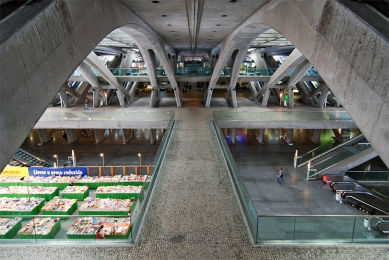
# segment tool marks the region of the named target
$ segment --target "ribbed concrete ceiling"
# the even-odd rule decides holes
[[[195,55],[201,56],[207,53],[223,41],[223,39],[249,17],[254,12],[268,1],[266,0],[161,0],[157,1],[145,0],[124,0],[130,9],[155,30],[165,41],[169,45],[184,55],[188,56]],[[279,45],[289,45],[290,43],[277,32],[272,30],[262,39],[257,39],[253,44],[257,46],[265,44],[268,46]],[[123,40],[127,37],[121,37],[116,32],[116,38],[111,36],[106,37],[116,41],[120,38],[128,45],[132,44],[127,40]]]

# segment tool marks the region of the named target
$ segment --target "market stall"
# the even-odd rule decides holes
[[[58,196],[56,196],[44,206],[41,209],[42,215],[71,215],[77,208],[77,200],[75,199],[62,199]]]
[[[0,198],[0,215],[37,215],[40,211],[41,209],[44,205],[44,200],[43,198],[31,197],[30,199],[26,198]]]
[[[143,186],[101,186],[103,187],[98,187],[96,191],[96,198],[105,198],[124,199],[130,199],[132,198],[137,199],[139,195],[142,191]]]
[[[22,223],[20,218],[16,218],[12,219],[8,218],[0,218],[0,239],[12,239],[16,234],[22,227]]]
[[[33,218],[33,219],[23,226],[17,233],[19,239],[53,239],[54,237],[60,229],[61,227],[59,218]]]
[[[23,197],[38,197],[43,198],[47,201],[48,201],[59,195],[59,191],[57,187],[52,187],[32,186],[11,186],[7,187],[0,187],[0,197],[16,198]]]
[[[128,199],[94,199],[89,197],[85,199],[85,204],[81,205],[78,211],[79,215],[91,215],[89,216],[98,215],[116,215],[127,216],[134,205],[135,205],[134,200]]]
[[[76,199],[80,201],[84,200],[89,194],[89,188],[86,186],[67,186],[61,193],[61,197],[64,198],[72,199]]]
[[[131,230],[130,219],[129,217],[119,218],[95,217],[84,217],[82,218],[78,218],[68,230],[66,234],[69,239],[96,239],[96,232],[101,226],[104,233],[106,239],[126,239],[129,237]]]
[[[143,186],[143,185],[147,179],[147,175],[141,175],[129,174],[131,175],[120,176],[122,175],[106,176],[97,176],[93,177],[87,176],[77,179],[74,183],[74,185],[83,186],[87,186],[92,189],[97,189],[98,187],[105,186],[113,186],[118,185],[127,186],[131,185],[132,186]]]

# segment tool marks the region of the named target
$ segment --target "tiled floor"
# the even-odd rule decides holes
[[[152,196],[140,235],[134,247],[119,246],[115,247],[86,247],[82,245],[65,247],[53,246],[38,247],[30,246],[24,247],[22,252],[18,251],[18,247],[3,247],[0,255],[9,259],[54,259],[70,259],[76,257],[82,259],[335,259],[386,259],[389,249],[381,246],[340,246],[335,245],[317,246],[281,246],[283,245],[254,247],[250,241],[227,168],[211,124],[214,110],[231,110],[222,97],[215,97],[211,103],[211,109],[204,109],[195,96],[202,96],[201,92],[192,96],[184,94],[184,108],[174,109],[174,99],[170,97],[162,99],[159,107],[175,110],[176,123]],[[295,148],[291,152],[284,146],[269,147],[265,145],[262,151],[255,144],[249,148],[237,146],[231,149],[243,158],[236,158],[244,180],[252,194],[256,197],[256,207],[266,206],[262,214],[289,214],[294,211],[293,205],[302,207],[309,214],[316,214],[316,209],[324,206],[310,203],[311,198],[315,201],[322,197],[330,203],[330,196],[323,195],[328,191],[321,191],[322,184],[307,184],[302,175],[290,165]],[[98,153],[103,149],[107,156],[112,152],[107,163],[116,161],[118,154],[122,154],[121,158],[126,161],[130,158],[135,162],[136,155],[140,149],[148,156],[149,164],[156,148],[149,144],[139,143],[140,148],[130,142],[125,149],[114,144],[111,148],[103,143],[85,148],[73,147],[83,151],[79,163],[99,163]],[[282,185],[274,182],[278,166],[286,169],[286,183]],[[141,101],[126,109],[145,109],[148,99]],[[65,153],[72,149],[71,145],[60,148],[52,148]],[[238,101],[240,105],[247,103],[247,99],[241,96]],[[251,109],[259,110],[264,109],[249,105]],[[331,205],[324,208],[335,209]],[[284,202],[288,196],[289,203]]]

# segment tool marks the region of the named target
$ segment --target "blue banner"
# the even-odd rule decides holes
[[[30,167],[29,166],[28,171],[29,176],[34,176],[38,177],[38,176],[42,177],[63,176],[83,177],[88,175],[87,172],[87,168],[70,167],[62,168],[56,168],[34,167]]]

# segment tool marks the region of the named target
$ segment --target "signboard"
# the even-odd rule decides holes
[[[0,176],[11,176],[20,177],[24,177],[28,176],[28,168],[26,167],[5,167],[3,171],[1,172]]]
[[[58,168],[33,167],[29,167],[31,168],[28,168],[28,175],[31,176],[47,177],[58,176],[71,176],[75,177],[77,176],[83,177],[88,175],[87,172],[87,168],[72,167]]]

